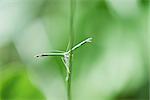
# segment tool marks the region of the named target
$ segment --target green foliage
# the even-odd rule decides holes
[[[148,100],[149,92],[148,94],[149,82],[148,77],[149,69],[149,59],[150,51],[149,49],[150,45],[148,28],[149,14],[149,0],[77,0],[75,16],[74,17],[74,45],[87,37],[92,37],[93,41],[90,45],[86,45],[76,50],[73,55],[72,80],[72,96],[73,100],[144,100]],[[8,2],[10,0],[6,0],[5,3],[0,2],[0,6],[9,8],[0,10],[0,21],[2,25],[0,28],[0,95],[2,100],[9,99],[27,99],[46,100],[44,99],[53,100],[66,100],[66,89],[65,83],[66,71],[63,63],[59,57],[54,57],[35,59],[33,56],[41,52],[49,52],[52,50],[58,50],[65,51],[69,42],[70,26],[69,24],[70,12],[69,0],[33,0],[23,1]],[[14,5],[9,7],[8,4]]]
[[[23,65],[16,63],[12,64],[9,64],[11,65],[7,66],[8,68],[3,70],[0,74],[2,75],[1,78],[0,87],[1,85],[0,92],[1,96],[1,100],[18,100],[22,99],[27,100],[32,99],[41,100],[45,100],[44,96],[43,95],[35,85],[33,85],[27,76],[27,74],[26,70]]]

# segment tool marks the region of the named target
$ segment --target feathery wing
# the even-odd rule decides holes
[[[62,51],[54,51],[47,53],[43,53],[36,55],[36,57],[40,57],[51,56],[64,56],[64,52]]]
[[[71,50],[73,51],[80,47],[81,46],[87,43],[88,43],[92,42],[92,38],[89,38],[85,39],[85,40],[81,42],[76,45],[70,50],[67,51],[70,52],[71,52]]]

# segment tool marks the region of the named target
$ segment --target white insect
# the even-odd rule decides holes
[[[69,50],[65,51],[57,51],[59,50],[48,53],[43,53],[36,55],[36,57],[40,57],[51,56],[57,56],[61,57],[62,60],[65,66],[67,74],[66,78],[66,82],[68,80],[70,72],[69,63],[70,58],[70,54],[71,50],[73,53],[76,49],[85,44],[88,43],[92,42],[92,38],[88,38],[83,41],[79,43]]]

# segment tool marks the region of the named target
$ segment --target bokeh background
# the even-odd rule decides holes
[[[73,56],[73,65],[72,88],[72,96],[73,100],[149,100],[150,54],[150,11],[149,0],[76,0],[75,23],[75,44],[89,37],[93,37],[93,42],[77,49]],[[66,71],[63,63],[59,57],[46,57],[38,59],[34,57],[37,54],[44,52],[49,52],[53,50],[66,50],[69,40],[69,34],[70,0],[0,0],[0,100],[66,100],[66,88],[65,81]]]

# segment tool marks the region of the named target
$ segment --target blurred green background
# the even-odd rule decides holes
[[[150,55],[150,11],[149,0],[76,0],[75,23],[75,44],[76,44],[88,37],[94,38],[92,43],[85,45],[78,49],[76,51],[73,56],[73,65],[72,88],[72,96],[73,100],[147,100],[149,99]],[[59,57],[49,57],[37,59],[34,56],[39,53],[44,52],[49,52],[52,50],[66,50],[69,39],[69,34],[70,0],[0,0],[0,100],[66,100],[65,79],[66,74],[63,62]]]

